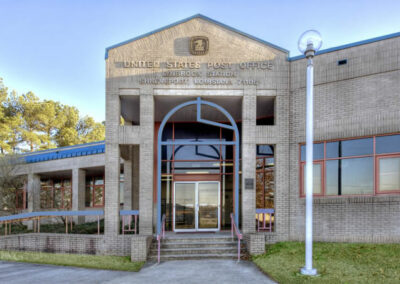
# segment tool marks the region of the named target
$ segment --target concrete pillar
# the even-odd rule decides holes
[[[242,231],[246,234],[255,232],[255,220],[256,198],[256,145],[255,141],[256,121],[256,92],[255,88],[245,89],[242,106],[242,143],[241,147],[242,153],[242,184],[241,188],[242,194]],[[246,187],[246,179],[248,181]],[[250,183],[253,185],[249,187]]]
[[[120,165],[120,150],[118,142],[120,121],[120,102],[118,93],[110,93],[107,85],[106,106],[106,120],[105,167],[105,209],[104,207],[105,215],[105,235],[112,236],[117,236],[119,233],[119,212],[120,208],[119,193]]]
[[[139,161],[140,165],[139,172],[139,215],[140,213],[139,230],[140,234],[147,235],[151,235],[153,232],[153,182],[154,150],[154,113],[153,96],[146,92],[146,93],[140,95],[140,131],[142,138],[139,151]]]
[[[139,155],[139,145],[133,145],[132,148],[132,209],[135,210],[139,210],[139,178],[140,170]]]
[[[129,151],[129,160],[124,160],[124,210],[132,210],[132,161],[131,148]]]
[[[40,176],[35,174],[28,174],[27,187],[28,208],[28,212],[40,211],[40,187],[41,189],[40,182]],[[33,226],[33,221],[30,221],[26,223],[28,229],[32,230],[34,225]]]
[[[40,187],[41,189],[40,182],[40,176],[35,174],[28,174],[27,192],[28,196],[28,210],[29,212],[40,211]]]
[[[119,217],[120,203],[119,192],[120,170],[120,150],[118,144],[106,144],[106,148],[105,179],[105,209],[104,207],[105,215],[105,235],[119,235]]]
[[[85,192],[86,174],[85,170],[77,168],[72,169],[72,209],[73,211],[77,211],[84,210],[85,208]],[[84,223],[85,221],[85,217],[83,216],[75,217],[74,218],[74,222],[78,224]]]

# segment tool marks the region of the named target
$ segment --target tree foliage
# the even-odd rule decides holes
[[[17,210],[16,205],[16,197],[17,191],[23,187],[26,181],[26,176],[19,175],[21,165],[25,164],[23,158],[17,154],[9,154],[7,155],[0,155],[0,210],[5,210],[11,213],[11,214],[15,214]]]
[[[34,93],[30,92],[25,94],[19,95],[14,91],[10,92],[4,85],[0,77],[0,151],[2,154],[7,153],[15,153],[47,149],[97,141],[105,139],[105,128],[103,123],[99,123],[89,116],[80,117],[78,109],[74,107],[66,105],[50,100],[40,100]]]

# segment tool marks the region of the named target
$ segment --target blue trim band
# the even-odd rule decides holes
[[[398,37],[400,36],[400,32],[396,32],[398,33],[394,33],[377,37],[360,41],[347,44],[318,51],[315,55],[317,56],[318,55],[327,53],[344,49],[358,46],[366,44],[373,43],[379,41],[393,38]],[[288,58],[289,61],[293,61],[301,59],[303,59],[306,57],[303,55],[300,55]]]

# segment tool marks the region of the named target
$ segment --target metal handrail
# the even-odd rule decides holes
[[[240,231],[236,223],[235,219],[235,215],[232,213],[230,214],[231,220],[231,231],[232,241],[234,236],[234,231],[238,240],[238,261],[240,261],[241,249],[241,240],[243,237],[243,236]]]
[[[269,230],[269,232],[272,232],[272,218],[275,214],[275,210],[272,208],[263,208],[259,209],[256,209],[257,228],[258,233],[261,230]],[[269,215],[269,226],[267,226],[266,221],[266,216]],[[260,215],[262,215],[262,227],[260,227]]]
[[[160,263],[160,259],[161,243],[161,239],[165,238],[165,228],[166,216],[165,213],[162,217],[162,221],[159,228],[158,229],[157,239],[158,245],[158,263]]]
[[[139,212],[138,210],[120,210],[120,214],[122,221],[122,233],[124,236],[125,232],[134,232],[134,234],[137,234],[137,227]],[[134,217],[134,228],[131,228],[132,218],[133,215]],[[125,229],[126,225],[127,223],[128,225],[128,229]]]
[[[98,234],[100,234],[100,216],[104,214],[104,210],[83,210],[79,211],[41,211],[25,213],[18,214],[0,217],[0,225],[3,224],[5,225],[5,235],[11,234],[11,223],[18,221],[32,220],[35,222],[34,227],[34,232],[40,232],[40,221],[42,218],[61,217],[65,217],[66,229],[66,233],[68,233],[68,222],[72,230],[72,217],[77,216],[97,216],[98,230]],[[128,215],[139,216],[139,210],[120,210],[120,215],[124,216]]]

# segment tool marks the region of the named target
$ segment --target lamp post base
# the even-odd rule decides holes
[[[304,267],[300,269],[301,274],[304,275],[313,276],[317,275],[317,270],[315,268],[309,269],[308,269]]]

